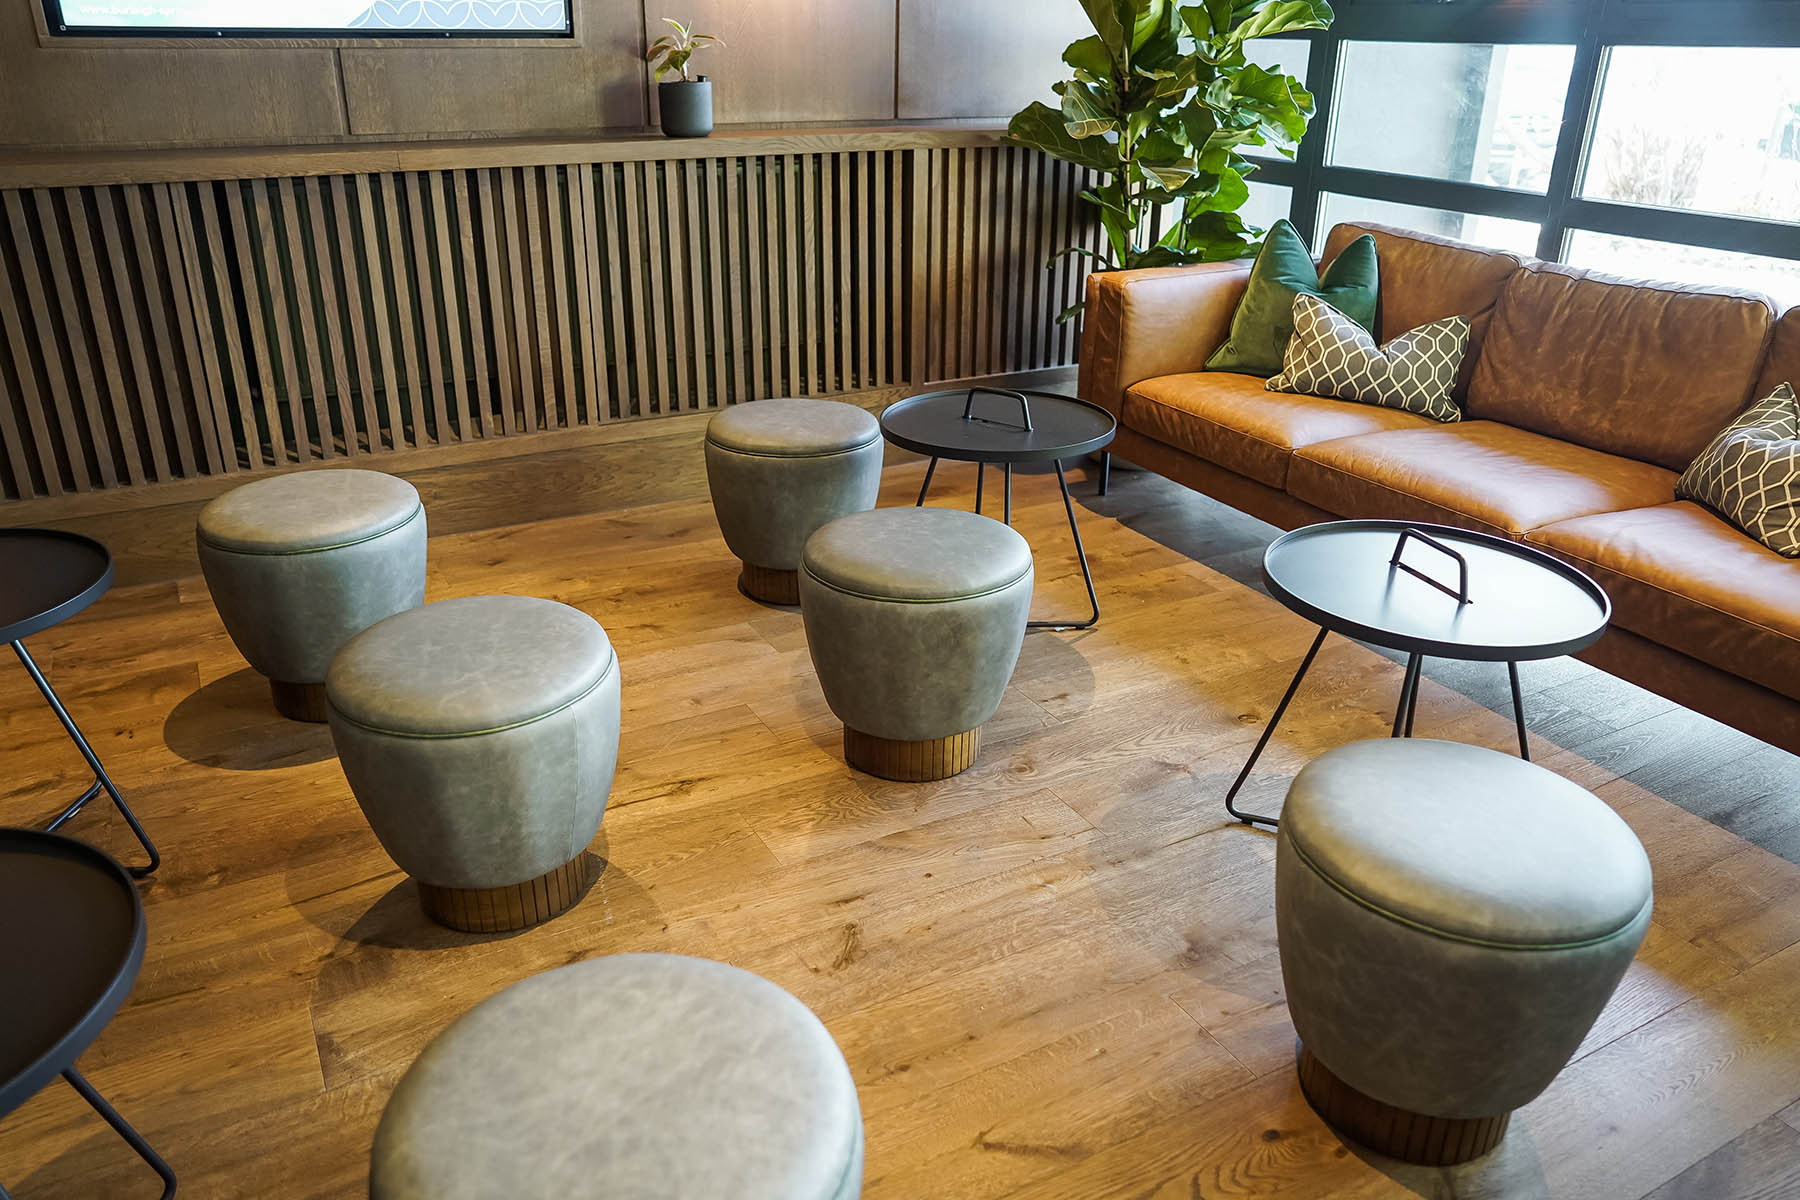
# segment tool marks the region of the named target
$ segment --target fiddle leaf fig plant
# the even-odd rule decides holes
[[[1210,0],[1185,6],[1166,0],[1080,0],[1095,33],[1071,43],[1062,57],[1073,76],[1054,85],[1060,106],[1035,102],[1010,120],[1009,139],[1096,172],[1100,180],[1080,195],[1097,207],[1109,250],[1095,265],[1103,270],[1184,264],[1238,258],[1258,247],[1261,232],[1245,224],[1237,211],[1249,197],[1246,177],[1255,169],[1244,148],[1269,147],[1291,159],[1313,113],[1313,99],[1299,80],[1248,61],[1244,44],[1254,38],[1329,26],[1334,16],[1326,0]]]
[[[678,73],[682,81],[691,81],[686,67],[694,52],[708,45],[724,45],[723,41],[715,36],[693,33],[691,25],[666,17],[662,20],[674,29],[674,34],[661,36],[646,52],[646,60],[654,64],[654,76],[660,83],[667,75]]]

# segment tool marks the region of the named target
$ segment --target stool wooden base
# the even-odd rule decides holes
[[[740,573],[739,585],[746,595],[756,600],[773,605],[795,606],[800,603],[798,571],[767,568],[744,562]]]
[[[844,731],[844,754],[849,766],[881,778],[906,782],[922,782],[949,778],[971,767],[979,754],[980,727],[941,738],[916,741],[885,739],[846,727]]]
[[[1468,1161],[1490,1152],[1503,1140],[1512,1114],[1464,1119],[1432,1116],[1394,1107],[1352,1088],[1301,1045],[1297,1058],[1297,1070],[1302,1092],[1319,1116],[1350,1140],[1378,1153],[1406,1162],[1430,1166],[1446,1166]]]
[[[439,924],[464,932],[492,933],[523,929],[551,919],[576,904],[592,879],[592,857],[585,851],[569,862],[533,879],[517,884],[491,888],[446,888],[418,882],[420,900],[425,913]]]
[[[292,720],[317,723],[322,723],[328,720],[328,702],[324,683],[291,683],[270,679],[269,684],[274,707],[281,715]]]

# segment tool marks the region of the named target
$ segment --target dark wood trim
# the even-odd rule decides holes
[[[942,737],[923,740],[901,740],[884,738],[858,731],[846,725],[844,729],[844,752],[847,765],[880,778],[904,782],[926,782],[949,778],[970,768],[979,756],[981,727]]]
[[[312,723],[325,723],[328,719],[329,706],[324,682],[286,682],[270,679],[269,685],[272,701],[277,712],[291,720]]]
[[[1419,1165],[1441,1167],[1469,1161],[1493,1150],[1504,1139],[1512,1113],[1468,1119],[1438,1117],[1402,1109],[1368,1096],[1342,1080],[1302,1045],[1297,1054],[1297,1071],[1302,1092],[1320,1117],[1350,1140],[1386,1156]]]
[[[422,908],[431,919],[449,928],[465,932],[484,933],[510,932],[540,924],[576,905],[596,877],[594,857],[584,850],[567,862],[535,878],[511,885],[487,888],[448,888],[416,881]]]
[[[781,606],[795,606],[800,603],[799,588],[799,574],[797,570],[768,568],[744,561],[740,572],[739,586],[747,596],[764,603]]]

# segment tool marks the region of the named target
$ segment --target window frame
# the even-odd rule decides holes
[[[1305,85],[1315,99],[1315,118],[1292,161],[1258,157],[1254,180],[1292,188],[1291,220],[1297,229],[1315,233],[1325,192],[1539,224],[1538,259],[1562,261],[1572,229],[1800,261],[1800,225],[1775,220],[1650,207],[1580,197],[1578,190],[1583,159],[1597,115],[1600,88],[1611,49],[1618,46],[1800,47],[1800,0],[1714,0],[1702,6],[1687,0],[1540,0],[1534,3],[1445,3],[1440,0],[1339,0],[1333,28],[1296,36],[1311,43]],[[1558,140],[1545,193],[1329,164],[1326,158],[1345,43],[1354,41],[1573,45],[1575,49]]]

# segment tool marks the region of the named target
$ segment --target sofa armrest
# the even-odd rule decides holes
[[[1198,371],[1227,336],[1236,307],[1245,289],[1252,263],[1241,260],[1190,266],[1096,273],[1088,275],[1079,371],[1078,396],[1119,416],[1125,390],[1145,379]]]

